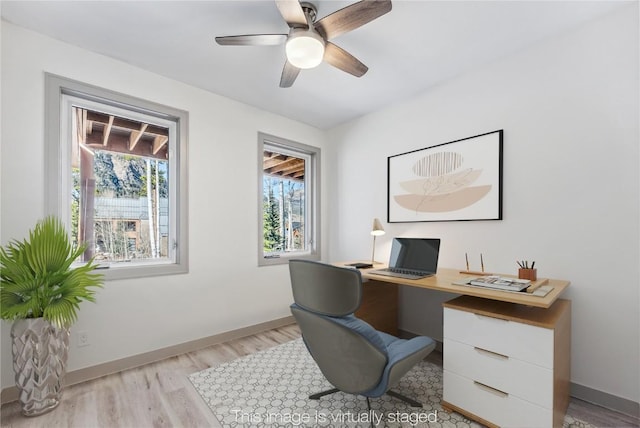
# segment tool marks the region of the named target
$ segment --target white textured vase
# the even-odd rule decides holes
[[[13,361],[16,387],[19,391],[19,397],[22,407],[22,413],[26,416],[36,416],[47,412],[57,407],[61,399],[69,345],[69,329],[56,327],[48,321],[42,318],[22,319],[14,321],[11,332]]]

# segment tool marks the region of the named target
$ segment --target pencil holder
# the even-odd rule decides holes
[[[533,281],[537,281],[537,269],[530,269],[520,268],[518,271],[518,278],[521,279],[525,279]]]

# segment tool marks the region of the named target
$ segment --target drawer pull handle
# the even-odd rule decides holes
[[[509,358],[509,356],[505,355],[495,352],[487,350],[482,348],[476,347],[474,347],[474,350],[478,351],[476,352],[487,354],[494,357],[499,357],[497,358],[508,360]]]
[[[500,390],[497,389],[489,386],[480,382],[474,381],[475,385],[492,393],[501,397],[505,398],[509,396],[509,394]]]

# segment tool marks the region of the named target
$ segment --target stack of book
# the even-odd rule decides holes
[[[531,281],[525,279],[509,278],[491,275],[493,276],[486,276],[473,279],[467,283],[471,285],[487,288],[518,292],[524,290],[531,285]]]

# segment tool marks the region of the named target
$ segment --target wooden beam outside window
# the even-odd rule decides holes
[[[109,139],[114,120],[114,116],[110,115],[109,118],[108,123],[105,128],[103,132],[103,146],[107,147]]]
[[[142,124],[139,131],[132,130],[130,135],[129,146],[129,150],[132,151],[136,148],[135,147],[144,133],[146,129],[149,125],[145,123],[143,124]]]
[[[165,146],[168,141],[168,137],[164,136],[156,135],[156,136],[153,143],[153,148],[152,153],[155,155],[159,152],[162,147]]]

